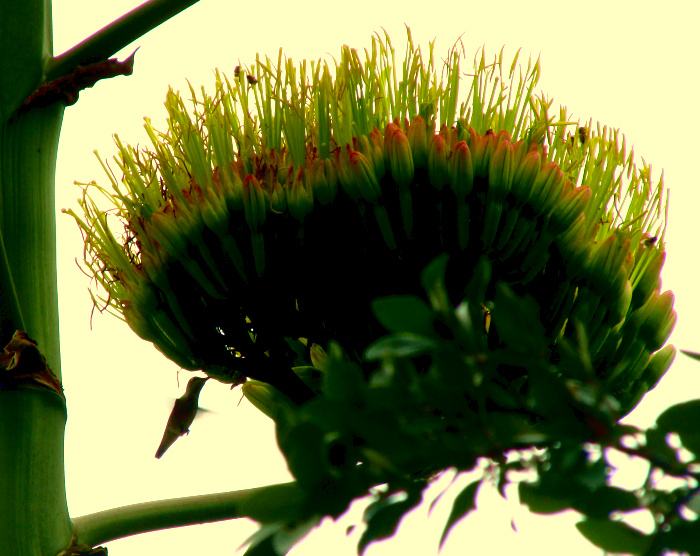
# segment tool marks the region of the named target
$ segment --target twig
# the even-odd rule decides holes
[[[95,33],[64,53],[49,60],[46,70],[46,81],[51,81],[71,74],[79,66],[86,66],[107,60],[117,52],[167,20],[199,1],[197,0],[149,0]]]

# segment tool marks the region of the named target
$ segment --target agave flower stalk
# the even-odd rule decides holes
[[[672,293],[662,293],[659,273],[664,260],[665,199],[662,179],[654,185],[649,165],[638,166],[619,131],[571,119],[565,108],[552,117],[552,102],[533,93],[540,74],[539,62],[505,66],[502,52],[488,65],[483,52],[475,58],[470,87],[463,74],[464,51],[459,42],[450,50],[441,69],[435,67],[432,43],[426,54],[412,43],[410,33],[404,63],[398,67],[389,37],[375,37],[362,62],[360,52],[344,46],[338,61],[294,64],[280,53],[276,61],[259,57],[249,68],[237,67],[231,80],[217,71],[213,93],[190,91],[192,110],[173,89],[166,94],[167,128],[160,133],[145,119],[152,148],[134,149],[115,136],[118,152],[113,165],[102,163],[112,185],[85,184],[80,215],[70,209],[85,234],[85,265],[97,283],[93,293],[96,306],[114,313],[181,367],[236,384],[250,378],[272,385],[300,404],[314,393],[290,368],[309,358],[309,346],[337,340],[358,363],[364,348],[383,332],[370,310],[371,300],[389,294],[421,294],[420,271],[441,252],[450,254],[446,281],[451,299],[459,299],[479,259],[487,256],[493,267],[489,296],[499,281],[507,283],[519,295],[533,295],[552,345],[576,337],[576,322],[585,324],[593,369],[620,403],[620,415],[627,413],[667,369],[674,351],[663,347],[675,322]],[[264,407],[267,387],[247,390],[255,404]]]

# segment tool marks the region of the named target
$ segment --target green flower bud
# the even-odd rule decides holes
[[[242,392],[248,401],[255,407],[267,416],[274,421],[279,417],[280,405],[282,402],[282,396],[275,388],[266,383],[255,380],[249,380],[241,385]]]
[[[428,145],[427,126],[424,118],[420,116],[416,116],[411,123],[407,132],[407,137],[411,152],[415,168],[426,168],[428,164]]]
[[[413,181],[414,173],[414,165],[410,145],[408,139],[401,129],[392,123],[387,126],[385,133],[385,159],[388,153],[389,164],[393,179],[398,186],[399,190],[406,190]]]
[[[252,231],[258,232],[264,223],[266,218],[266,203],[263,190],[259,182],[252,174],[247,174],[244,179],[242,187],[243,191],[243,199],[245,220]]]
[[[659,349],[667,340],[675,326],[677,315],[673,309],[674,297],[672,291],[667,291],[662,294],[657,296],[653,296],[654,302],[646,318],[640,327],[639,332],[640,340],[645,341],[651,352]]]
[[[666,372],[674,360],[676,353],[675,347],[671,345],[667,345],[654,354],[649,361],[642,375],[642,380],[646,385],[648,390],[653,389]]]
[[[460,141],[455,146],[450,159],[450,181],[451,187],[457,197],[458,201],[463,200],[471,193],[474,181],[474,173],[470,149],[464,141]]]
[[[558,204],[555,205],[552,217],[556,231],[565,230],[571,226],[578,217],[584,210],[591,197],[591,192],[589,187],[583,186],[573,189],[568,181],[564,183],[568,190]]]
[[[361,153],[357,151],[352,151],[349,156],[349,164],[350,172],[354,178],[354,183],[360,196],[369,203],[375,203],[381,195],[381,190],[378,181],[370,164],[366,157]]]
[[[636,309],[645,304],[654,291],[660,289],[661,285],[660,273],[666,258],[666,252],[654,249],[646,257],[646,263],[641,272],[641,276],[638,277],[634,288],[632,302],[632,308]]]
[[[445,185],[450,182],[450,168],[448,164],[448,154],[444,138],[440,135],[434,135],[430,140],[428,148],[428,174],[431,185],[441,191]]]
[[[306,182],[303,167],[296,170],[290,168],[287,177],[286,189],[287,197],[288,210],[296,219],[302,222],[307,215],[313,210],[313,192]]]
[[[312,365],[319,370],[324,371],[327,369],[329,360],[328,356],[323,348],[320,345],[313,343],[310,349],[310,354]]]
[[[279,182],[275,181],[273,185],[273,189],[270,201],[270,208],[272,212],[278,213],[282,213],[286,210],[287,206],[286,194],[284,189]]]

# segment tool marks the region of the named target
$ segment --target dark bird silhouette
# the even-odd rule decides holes
[[[158,460],[179,437],[189,433],[189,428],[193,421],[198,411],[198,398],[203,387],[208,378],[194,377],[189,380],[184,395],[176,400],[168,420],[162,440],[155,456]]]

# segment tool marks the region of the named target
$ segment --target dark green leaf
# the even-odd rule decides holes
[[[527,353],[538,353],[546,347],[544,328],[539,318],[539,305],[530,297],[519,298],[505,283],[498,283],[492,314],[492,326],[496,327],[499,338],[508,346]]]
[[[391,537],[395,533],[399,523],[406,513],[418,504],[421,499],[421,494],[419,490],[408,494],[408,498],[394,502],[396,495],[387,498],[383,498],[371,504],[365,511],[365,519],[367,523],[366,529],[362,535],[358,545],[358,552],[361,556],[369,544],[376,541]]]
[[[605,519],[589,519],[577,523],[576,527],[590,542],[608,552],[619,553],[644,554],[651,541],[650,538],[637,530],[622,522],[618,521],[612,521]]]
[[[603,486],[583,496],[578,497],[573,505],[573,508],[590,518],[599,518],[603,519],[608,517],[610,513],[617,511],[627,512],[639,508],[639,503],[636,495],[632,492],[615,487]]]
[[[273,523],[263,525],[250,537],[243,543],[249,545],[243,556],[283,556],[276,551],[273,545],[273,538],[276,532],[280,530],[284,526],[283,523]]]
[[[313,518],[309,520],[294,522],[293,526],[281,522],[264,525],[245,542],[250,544],[244,556],[284,556],[300,541],[305,537],[312,528],[318,525],[320,518]]]
[[[678,461],[675,450],[669,446],[666,440],[667,431],[656,428],[652,428],[647,430],[645,434],[646,438],[646,445],[648,449],[652,454],[652,464],[656,461],[667,466],[674,466],[678,464]]]
[[[429,263],[423,271],[421,277],[421,281],[429,297],[432,308],[436,311],[444,313],[449,313],[452,309],[445,285],[445,274],[447,263],[449,258],[447,254],[442,254]]]
[[[391,358],[410,357],[422,354],[437,347],[437,343],[435,340],[414,334],[406,332],[393,334],[380,339],[369,346],[365,353],[365,358],[370,361],[386,358]]]
[[[308,362],[305,357],[307,346],[297,339],[289,337],[285,337],[284,339],[295,355],[296,356],[293,362],[293,366],[301,366],[308,365]]]
[[[459,475],[455,474],[448,485],[443,489],[429,505],[428,516],[432,513],[433,509],[442,497],[453,485]]]
[[[700,521],[696,520],[691,522],[684,521],[673,525],[670,531],[660,534],[661,545],[666,549],[688,554],[700,554]]]
[[[421,335],[430,334],[433,329],[433,310],[421,299],[414,296],[407,295],[405,296],[392,296],[375,299],[372,303],[372,309],[379,322],[388,330],[392,332],[411,332]]]
[[[608,466],[604,458],[600,458],[600,459],[590,464],[585,465],[578,469],[575,478],[578,484],[583,485],[589,492],[596,492],[600,489],[606,487]]]
[[[481,483],[481,479],[471,483],[461,491],[454,501],[452,509],[442,534],[439,545],[440,551],[449,533],[457,522],[464,518],[467,514],[476,508],[476,493],[478,488]]]
[[[551,489],[545,491],[536,484],[522,482],[518,485],[520,501],[528,506],[529,510],[534,513],[541,514],[554,514],[571,508],[571,501],[566,488],[562,487],[558,492]]]
[[[362,397],[362,391],[366,384],[361,368],[357,365],[346,358],[337,344],[331,343],[329,347],[329,355],[328,368],[322,377],[324,394],[329,398],[335,401],[342,402],[356,403],[360,401]]]
[[[562,379],[554,374],[550,369],[533,365],[529,370],[528,400],[534,412],[544,416],[559,419],[566,417],[578,421],[572,410],[574,403],[571,393],[566,387]]]
[[[323,481],[327,473],[325,466],[325,454],[324,433],[322,429],[314,423],[302,422],[303,423],[279,425],[277,429],[278,444],[285,456],[290,471],[298,481],[301,487],[306,491],[313,490]]]
[[[465,299],[474,301],[475,302],[483,302],[486,297],[487,290],[491,280],[491,263],[487,256],[483,256],[474,268],[471,278],[465,289]]]
[[[680,437],[684,447],[696,454],[700,454],[700,400],[693,400],[670,407],[657,418],[657,423],[660,429],[669,432],[676,432]]]

